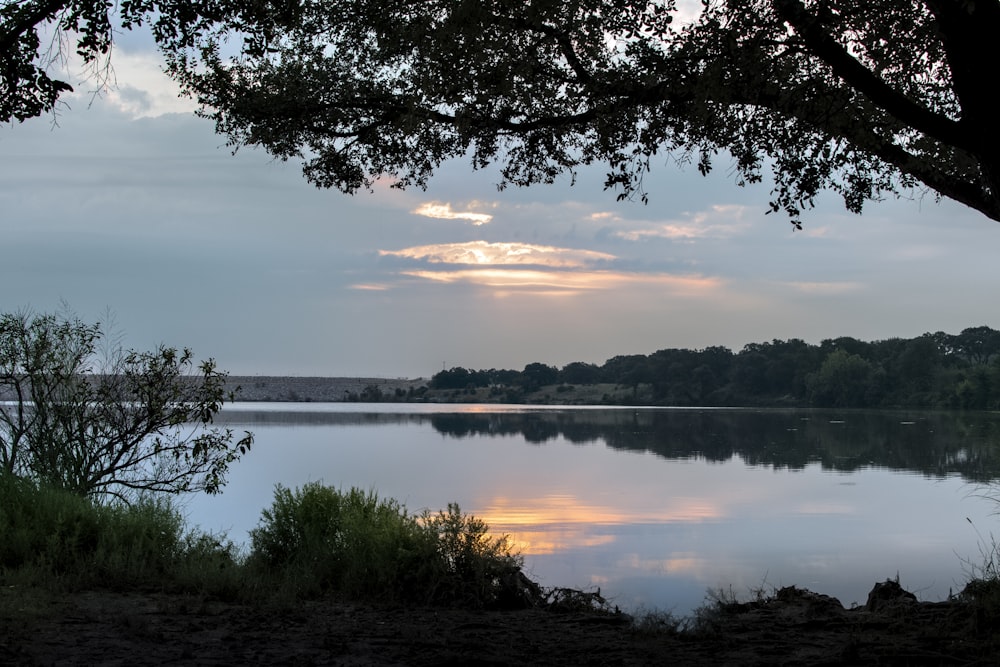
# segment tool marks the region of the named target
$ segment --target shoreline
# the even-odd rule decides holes
[[[1000,655],[995,608],[962,598],[941,602],[920,602],[893,582],[876,585],[865,606],[846,610],[833,598],[793,587],[782,588],[766,598],[714,604],[692,625],[684,626],[668,615],[652,615],[634,622],[620,615],[576,610],[527,609],[512,611],[390,605],[332,599],[278,602],[252,605],[195,595],[164,592],[78,591],[67,595],[49,591],[36,595],[10,586],[0,591],[0,618],[8,632],[0,636],[0,663],[14,665],[76,665],[189,664],[415,666],[474,664],[500,666],[656,665],[675,664],[696,667],[722,665],[989,665]]]

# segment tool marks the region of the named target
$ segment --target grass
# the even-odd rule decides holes
[[[182,518],[166,498],[142,498],[130,505],[119,503],[103,505],[65,491],[46,488],[26,480],[0,475],[0,576],[6,585],[38,585],[52,589],[77,590],[96,586],[125,590],[179,586],[191,588],[220,585],[225,565],[235,566],[238,561],[235,546],[221,543],[212,536],[186,532]]]
[[[959,594],[959,598],[971,603],[977,608],[979,624],[988,627],[995,627],[1000,621],[1000,545],[992,533],[986,539],[971,520],[967,519],[979,537],[980,551],[979,561],[965,560],[969,581]]]

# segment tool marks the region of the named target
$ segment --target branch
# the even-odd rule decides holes
[[[977,210],[993,220],[1000,221],[1000,205],[978,182],[954,177],[938,163],[919,157],[872,128],[871,124],[852,115],[841,118],[836,122],[830,122],[818,125],[816,121],[823,113],[812,105],[798,105],[778,88],[764,90],[756,89],[751,91],[730,89],[729,93],[735,93],[734,102],[759,107],[799,121],[834,139],[840,139],[862,152],[866,152],[878,158],[907,175],[911,176],[942,195]],[[829,98],[821,97],[822,104],[827,105]]]
[[[567,62],[580,81],[586,84],[593,82],[592,74],[586,69],[576,53],[569,35],[565,32],[543,23],[531,23],[525,22],[515,22],[515,25],[519,24],[531,30],[539,32],[555,41]]]
[[[60,11],[67,9],[68,0],[47,0],[49,1],[30,5],[12,14],[10,20],[4,23],[5,30],[0,33],[0,55],[10,50],[20,37],[48,18],[53,17]]]
[[[978,139],[966,133],[958,122],[933,112],[916,103],[890,86],[855,58],[825,30],[820,21],[807,10],[800,0],[773,0],[777,12],[786,21],[793,26],[811,52],[829,66],[833,72],[852,88],[863,94],[877,106],[907,125],[943,143],[974,154]]]

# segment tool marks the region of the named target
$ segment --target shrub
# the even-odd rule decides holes
[[[436,574],[440,582],[436,597],[449,601],[480,606],[496,606],[515,583],[521,569],[522,559],[512,551],[512,544],[507,536],[491,536],[487,523],[475,517],[463,514],[457,504],[451,503],[446,510],[433,514],[425,511],[421,518],[421,526],[436,545],[434,564],[440,569]]]
[[[98,542],[97,513],[91,505],[76,495],[59,490],[40,488],[33,482],[6,474],[0,474],[0,571],[10,571],[33,567],[40,567],[57,575],[78,564],[80,554],[93,554]]]
[[[529,606],[543,600],[541,590],[521,573],[521,559],[513,553],[508,538],[491,536],[484,521],[465,514],[453,503],[444,511],[413,516],[399,503],[356,488],[342,491],[316,483],[293,490],[276,486],[273,505],[263,511],[260,525],[251,532],[251,549],[245,557],[225,536],[185,531],[183,519],[166,497],[140,498],[131,505],[116,501],[103,505],[65,490],[49,488],[15,476],[0,474],[0,580],[7,584],[39,585],[59,592],[92,587],[184,591],[246,601],[290,601],[329,594],[360,600],[428,604],[458,604],[472,607]]]
[[[511,577],[520,573],[520,559],[512,553],[508,539],[490,536],[485,522],[463,514],[456,504],[437,514],[426,512],[416,518],[394,499],[380,500],[374,492],[355,489],[342,491],[313,482],[293,491],[278,485],[271,508],[263,510],[261,524],[251,532],[251,551],[248,564],[279,586],[293,588],[297,594],[339,593],[348,597],[426,603],[459,603],[472,606],[491,606],[498,602]]]
[[[185,532],[183,519],[166,498],[140,498],[130,506],[119,502],[102,505],[68,491],[41,486],[34,482],[0,473],[0,576],[24,584],[57,585],[71,589],[95,586],[116,588],[165,587],[199,590],[231,589],[238,563],[236,551],[232,544],[223,545],[216,536]],[[230,571],[226,577],[219,574],[227,567]]]
[[[271,508],[263,510],[261,524],[251,532],[250,565],[277,577],[282,585],[291,586],[306,595],[334,591],[357,597],[372,597],[389,590],[403,578],[400,562],[406,554],[418,554],[421,550],[421,535],[416,521],[394,500],[380,500],[374,492],[365,492],[355,488],[344,492],[315,482],[293,491],[278,484]]]

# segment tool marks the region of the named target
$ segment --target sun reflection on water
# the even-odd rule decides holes
[[[724,519],[724,511],[704,498],[675,498],[669,507],[658,509],[637,509],[599,505],[586,502],[571,494],[554,493],[541,496],[518,498],[498,497],[474,512],[496,532],[507,535],[523,555],[542,555],[585,547],[601,546],[614,542],[617,538],[610,527],[642,524],[692,523]]]

